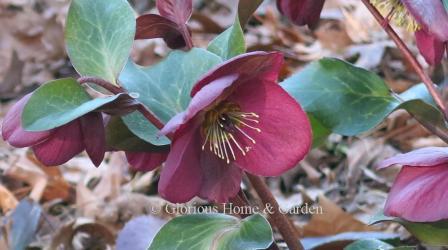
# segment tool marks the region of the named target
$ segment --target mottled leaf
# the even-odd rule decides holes
[[[197,214],[177,217],[168,222],[157,234],[148,250],[171,249],[214,249],[218,250],[235,249],[253,250],[266,248],[273,242],[272,230],[269,224],[265,218],[259,214],[255,214],[242,220],[225,214]]]
[[[319,121],[320,125],[335,133],[350,136],[357,135],[372,129],[385,119],[390,113],[397,109],[405,109],[419,120],[425,120],[441,128],[446,129],[442,113],[435,107],[426,89],[421,84],[400,95],[393,94],[381,78],[373,73],[340,60],[334,59],[323,59],[309,65],[282,83],[283,87],[303,106],[306,111]]]
[[[190,94],[192,87],[200,77],[222,61],[219,57],[208,51],[194,48],[188,52],[178,51],[171,52],[168,57],[156,65],[144,68],[137,65],[131,61],[128,62],[120,77],[120,81],[124,87],[130,92],[138,93],[139,97],[137,99],[149,108],[162,122],[166,123],[175,115],[185,110],[191,99]],[[161,145],[169,143],[165,140],[157,140],[157,129],[151,124],[140,113],[136,112],[126,116],[122,119],[132,132],[142,139],[147,141],[155,145]]]
[[[376,224],[382,222],[394,222],[398,223],[402,225],[413,235],[422,242],[429,245],[434,246],[448,246],[448,221],[441,221],[429,223],[421,223],[411,222],[398,218],[385,216],[382,211],[371,219],[370,224]]]
[[[245,53],[246,49],[243,30],[242,29],[238,17],[237,17],[233,25],[221,34],[216,37],[208,46],[207,50],[208,50],[219,56],[225,60],[227,60],[233,57]]]
[[[63,125],[116,100],[125,95],[118,95],[102,98],[92,99],[81,85],[74,78],[66,78],[52,81],[43,85],[35,91],[24,108],[22,116],[22,123],[25,129],[31,131],[40,131],[49,130]]]
[[[85,76],[89,76],[102,78],[112,83],[117,84],[117,79],[128,57],[134,40],[136,24],[135,19],[135,15],[129,3],[125,0],[73,0],[71,4],[67,18],[65,36],[69,56],[73,65],[80,75]]]

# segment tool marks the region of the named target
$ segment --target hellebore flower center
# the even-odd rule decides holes
[[[409,12],[404,4],[401,0],[369,0],[383,15],[385,15],[388,20],[392,20],[398,26],[406,28],[409,31],[414,32],[420,29],[421,27],[420,25],[415,19]]]
[[[231,160],[235,161],[239,150],[244,157],[253,148],[249,145],[244,145],[238,142],[238,134],[245,137],[254,144],[257,142],[245,131],[252,130],[261,133],[261,129],[257,127],[259,123],[259,116],[255,113],[242,111],[239,105],[235,103],[224,101],[205,113],[205,118],[201,127],[201,135],[205,138],[202,147],[202,151],[207,150],[207,144],[209,150],[219,158],[226,161],[227,164],[230,164]]]

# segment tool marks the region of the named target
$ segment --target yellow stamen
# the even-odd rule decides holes
[[[223,102],[214,108],[206,113],[202,127],[202,134],[205,138],[204,142],[202,146],[202,150],[205,150],[206,145],[209,144],[210,152],[214,153],[219,158],[225,160],[227,164],[230,164],[231,160],[236,160],[237,158],[233,147],[237,147],[243,157],[250,151],[251,147],[245,145],[241,145],[237,138],[242,138],[237,136],[237,133],[246,138],[255,145],[257,141],[245,131],[246,128],[261,133],[261,129],[255,127],[260,123],[258,114],[242,112],[239,106],[235,104],[227,102]]]
[[[404,28],[412,32],[418,31],[421,27],[412,15],[407,9],[405,5],[399,0],[370,0],[371,3],[380,11],[382,15],[387,17],[389,20],[393,21],[396,25]]]

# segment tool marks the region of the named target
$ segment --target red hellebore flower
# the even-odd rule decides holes
[[[388,167],[392,165],[398,164],[403,166],[394,183],[388,197],[385,207],[385,215],[397,217],[413,222],[433,222],[448,219],[448,209],[447,205],[448,199],[448,148],[436,147],[428,147],[407,153],[398,155],[382,162],[379,167],[380,169]]]
[[[409,31],[415,31],[417,45],[421,53],[427,62],[432,65],[438,64],[443,57],[448,39],[448,14],[441,0],[370,0],[370,2],[378,8],[385,16],[394,21],[397,25],[406,27]]]
[[[162,130],[162,134],[174,132],[171,148],[159,181],[159,194],[170,202],[185,202],[196,196],[215,202],[225,202],[239,191],[243,170],[256,175],[269,176],[277,176],[294,167],[309,151],[311,143],[311,129],[306,115],[298,103],[276,83],[283,60],[281,53],[254,52],[239,56],[222,64],[204,76],[194,87],[191,93],[192,99],[187,109],[170,120]]]
[[[284,15],[288,17],[291,21],[297,25],[301,26],[306,25],[313,27],[317,24],[320,18],[321,11],[322,11],[325,0],[277,0],[277,6],[280,12]]]
[[[48,166],[54,166],[63,164],[78,154],[85,150],[94,164],[98,167],[103,160],[106,148],[105,143],[105,133],[102,114],[98,112],[91,112],[65,125],[48,131],[36,132],[29,132],[24,130],[22,126],[21,119],[23,109],[32,94],[28,94],[16,103],[9,111],[4,119],[2,127],[2,138],[12,146],[20,148],[27,147],[31,147],[39,161]]]

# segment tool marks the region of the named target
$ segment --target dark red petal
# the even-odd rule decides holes
[[[440,41],[448,41],[448,14],[441,0],[401,0],[405,5],[409,11],[414,17],[420,25],[431,33],[435,35]]]
[[[241,84],[252,78],[257,78],[272,82],[277,81],[279,73],[283,63],[283,55],[278,52],[254,52],[243,54],[225,62],[209,72],[194,86],[191,92],[191,96],[195,96],[203,87],[220,78],[231,75],[238,75],[237,84]]]
[[[209,106],[214,102],[221,96],[225,89],[229,87],[234,83],[237,78],[237,75],[229,75],[215,80],[202,88],[191,100],[189,105],[185,111],[178,114],[171,119],[164,127],[160,132],[161,134],[165,135],[169,133],[174,132],[183,124],[187,123],[192,119],[202,110]]]
[[[192,14],[192,0],[157,0],[156,2],[157,8],[161,16],[165,17],[178,24],[184,24],[188,21]]]
[[[61,127],[55,129],[50,138],[42,143],[34,146],[32,148],[36,156],[44,165],[49,166],[55,166],[60,165],[65,163],[80,153],[84,150],[84,144],[82,140],[81,126],[79,120],[77,119]]]
[[[378,165],[379,169],[385,168],[396,164],[405,166],[433,166],[443,164],[448,164],[448,147],[426,147],[428,148],[423,148],[403,154],[400,154],[383,161]]]
[[[135,40],[144,39],[163,38],[169,47],[173,49],[179,49],[185,47],[186,43],[182,34],[183,28],[176,23],[164,17],[158,15],[152,14],[146,14],[148,15],[143,15],[137,18],[137,27]]]
[[[239,191],[242,179],[242,170],[238,167],[234,166],[233,163],[228,164],[223,160],[218,158],[213,154],[207,151],[203,151],[201,155],[201,165],[204,176],[202,185],[198,196],[211,202],[220,203],[224,203],[228,202],[229,198],[235,197]]]
[[[50,131],[36,132],[30,132],[23,130],[22,125],[21,118],[24,107],[33,93],[31,93],[25,96],[12,106],[4,118],[2,126],[2,134],[3,140],[8,142],[11,146],[20,148],[23,147],[28,147],[39,143],[45,140],[49,137],[51,133]]]
[[[411,167],[407,166],[402,169],[394,183],[387,200],[385,207],[385,215],[397,217],[414,222],[433,222],[448,219],[448,208],[445,203],[448,199],[448,164],[429,167]]]
[[[165,165],[162,171],[159,183],[159,194],[168,201],[175,203],[182,203],[188,201],[198,194],[202,183],[202,171],[200,167],[201,140],[199,128],[200,123],[190,122],[185,127],[183,130],[175,134],[171,149],[166,161]]]
[[[436,65],[440,63],[443,57],[445,50],[445,43],[437,39],[434,35],[430,34],[423,29],[416,32],[415,33],[417,46],[420,52],[423,56],[428,64],[432,65]]]
[[[140,171],[144,172],[151,171],[162,165],[163,161],[164,163],[167,158],[168,154],[168,152],[148,152],[142,153],[126,152],[126,157],[128,162],[133,170]]]
[[[98,167],[101,163],[103,161],[106,150],[106,143],[105,126],[104,126],[102,114],[97,112],[92,112],[87,114],[80,118],[80,122],[83,140],[84,146],[93,164]]]
[[[238,150],[238,156],[235,162],[245,170],[256,175],[269,176],[277,176],[296,166],[298,162],[304,158],[310,149],[312,140],[311,127],[307,117],[305,113],[297,102],[284,90],[277,83],[255,81],[243,85],[227,100],[239,104],[242,112],[253,112],[259,115],[259,124],[255,126],[262,130],[260,133],[252,129],[245,127],[241,128],[256,141],[255,145],[238,131],[233,133],[237,138],[243,148],[249,147],[249,152],[244,156]]]
[[[314,27],[318,22],[320,18],[321,11],[322,11],[325,0],[277,0],[277,6],[280,12],[287,17],[298,26],[307,25]]]

